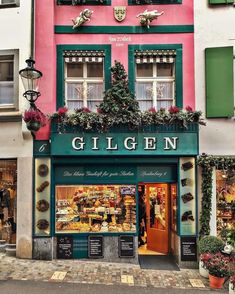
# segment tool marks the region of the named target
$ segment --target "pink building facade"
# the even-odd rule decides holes
[[[34,146],[35,167],[34,224],[34,258],[40,258],[45,252],[38,250],[40,243],[46,240],[48,244],[46,255],[55,258],[88,258],[99,257],[109,261],[138,262],[138,255],[141,251],[139,218],[141,213],[138,190],[141,185],[145,193],[145,225],[142,237],[146,251],[160,252],[166,255],[173,253],[178,264],[196,262],[197,215],[195,175],[195,159],[198,152],[198,131],[194,129],[166,129],[156,133],[151,131],[135,133],[120,129],[100,137],[95,133],[91,136],[78,131],[59,134],[50,124],[38,131]],[[129,86],[139,103],[141,111],[147,111],[153,107],[157,110],[176,106],[182,108],[189,106],[194,110],[195,104],[194,77],[194,41],[193,0],[153,0],[150,5],[141,0],[139,4],[134,0],[86,1],[81,5],[79,1],[61,0],[37,0],[35,10],[35,55],[36,65],[43,74],[40,86],[41,97],[38,102],[39,108],[45,113],[52,113],[65,106],[70,110],[88,108],[96,112],[96,105],[102,102],[102,92],[110,88],[111,76],[110,67],[114,65],[115,60],[120,62],[127,71]],[[49,208],[44,212],[40,210],[40,200],[45,200]],[[63,245],[65,238],[71,249],[67,257]],[[88,20],[82,18],[82,13],[88,10],[92,11]],[[123,213],[118,201],[120,197],[124,203],[125,215],[119,216]],[[57,248],[53,257],[50,250],[53,246]],[[148,22],[148,12],[155,17]],[[39,150],[43,145],[47,146],[40,155]],[[162,239],[167,246],[160,244]],[[123,138],[119,143],[117,137]],[[80,203],[83,196],[84,203]],[[129,249],[125,249],[128,242]]]

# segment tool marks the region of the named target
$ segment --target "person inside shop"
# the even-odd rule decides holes
[[[139,185],[138,188],[138,195],[139,203],[138,201],[139,215],[139,232],[138,241],[139,247],[145,244],[144,240],[141,238],[144,236],[146,225],[146,212],[145,195],[145,186],[143,185]]]

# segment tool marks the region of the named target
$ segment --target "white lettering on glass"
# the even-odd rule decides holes
[[[84,150],[84,144],[85,146],[84,139],[83,137],[75,137],[72,141],[72,145],[73,149],[78,150]]]
[[[42,144],[39,149],[39,152],[43,152],[46,148],[47,144]]]
[[[118,150],[118,147],[116,143],[113,147],[112,145],[113,141],[113,137],[106,137],[106,138],[108,145],[106,149],[107,150]]]
[[[136,144],[137,146],[136,139],[135,137],[127,137],[124,141],[124,145],[125,149],[130,150],[136,150]]]
[[[156,138],[154,137],[144,137],[145,142],[145,146],[144,150],[156,150]]]
[[[99,150],[98,146],[97,145],[99,138],[100,137],[92,137],[93,145],[92,151],[93,150]]]
[[[169,150],[171,149],[176,150],[177,148],[177,143],[178,137],[174,137],[170,138],[168,137],[164,137],[165,145],[164,150]]]

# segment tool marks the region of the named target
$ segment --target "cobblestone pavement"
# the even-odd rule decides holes
[[[179,271],[151,270],[141,269],[139,265],[87,261],[81,260],[60,260],[46,261],[32,260],[18,259],[14,257],[10,257],[0,253],[0,280],[10,280],[8,279],[18,280],[52,281],[52,277],[55,272],[67,272],[62,282],[75,283],[97,284],[114,285],[121,285],[125,284],[131,286],[140,286],[147,287],[147,286],[168,288],[191,289],[193,288],[190,282],[190,279],[200,279],[205,286],[199,289],[209,291],[209,285],[208,280],[203,278],[199,275],[198,270],[183,269]]]

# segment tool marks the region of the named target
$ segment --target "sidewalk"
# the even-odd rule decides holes
[[[194,270],[184,269],[180,271],[170,271],[148,270],[141,269],[138,265],[98,262],[79,260],[54,260],[50,261],[28,260],[18,259],[14,257],[9,257],[2,253],[0,253],[0,280],[24,280],[43,281],[47,282],[52,281],[61,281],[71,283],[102,284],[109,285],[120,285],[139,286],[148,287],[146,286],[169,288],[192,289],[193,287],[189,279],[194,279],[199,280],[203,283],[205,287],[198,287],[202,290],[210,290],[208,280],[203,278],[199,275],[198,270]],[[222,294],[225,290],[225,289],[223,290],[219,290]],[[52,277],[56,279],[51,279]]]

